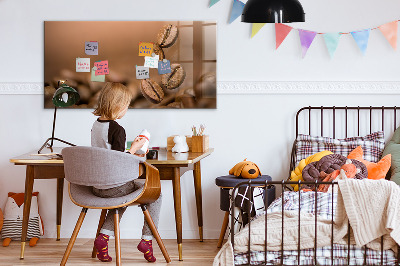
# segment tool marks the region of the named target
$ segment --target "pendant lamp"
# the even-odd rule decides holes
[[[54,137],[56,118],[57,107],[66,107],[71,106],[78,102],[80,98],[79,94],[76,90],[69,86],[65,84],[65,80],[64,82],[63,80],[58,82],[58,88],[54,94],[52,100],[53,103],[55,107],[54,110],[53,125],[52,132],[52,136],[45,141],[45,142],[39,150],[38,155],[45,147],[50,148],[51,152],[53,152],[53,141],[56,140],[69,145],[71,146],[75,146],[75,145],[66,141]],[[49,141],[51,141],[50,143],[49,145]]]
[[[303,8],[301,4],[298,0],[248,0],[244,7],[242,14],[241,22],[254,23],[282,23],[301,22],[305,22],[305,16]]]

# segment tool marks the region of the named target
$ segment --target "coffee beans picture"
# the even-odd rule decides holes
[[[154,81],[150,79],[145,79],[141,81],[141,85],[140,88],[143,95],[146,99],[155,104],[159,103],[163,100],[164,96],[164,92],[160,85]]]
[[[173,89],[177,88],[182,84],[185,79],[186,75],[186,73],[183,67],[179,64],[171,64],[171,73],[169,73],[161,75],[161,81],[163,88],[172,90]]]
[[[178,28],[177,26],[170,24],[163,26],[159,33],[157,37],[157,42],[161,48],[167,48],[171,46],[175,43],[178,38],[179,33]]]

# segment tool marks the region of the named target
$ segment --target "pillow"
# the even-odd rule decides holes
[[[397,128],[393,135],[392,139],[387,143],[383,152],[383,156],[389,154],[391,154],[391,167],[388,174],[390,176],[390,180],[394,181],[396,184],[400,185],[400,127],[398,128]]]
[[[384,147],[384,135],[383,131],[377,131],[379,132],[372,133],[363,137],[354,137],[342,139],[335,139],[327,137],[322,137],[299,134],[296,140],[296,145],[295,149],[296,153],[295,164],[296,165],[303,159],[311,155],[324,150],[328,150],[336,154],[340,154],[346,156],[353,150],[358,146],[362,147],[364,151],[364,159],[371,162],[378,162],[381,157]]]
[[[368,179],[372,179],[376,180],[380,179],[384,179],[389,170],[389,169],[391,165],[391,154],[388,154],[383,157],[379,162],[375,163],[368,161],[363,159],[363,151],[360,145],[359,147],[355,148],[352,152],[351,151],[347,158],[352,159],[354,159],[360,161],[366,165],[368,172]]]

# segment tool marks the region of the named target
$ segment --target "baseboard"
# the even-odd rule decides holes
[[[217,91],[219,95],[230,94],[400,94],[400,81],[221,81],[217,83]],[[43,94],[43,84],[38,82],[34,83],[0,83],[0,95],[38,95]]]

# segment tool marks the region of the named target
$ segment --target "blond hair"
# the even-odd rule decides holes
[[[128,88],[124,85],[120,83],[112,82],[108,82],[103,88],[100,92],[99,98],[98,100],[98,104],[96,108],[92,113],[97,116],[102,116],[108,119],[112,120],[116,120],[123,108],[131,102],[132,95]]]

